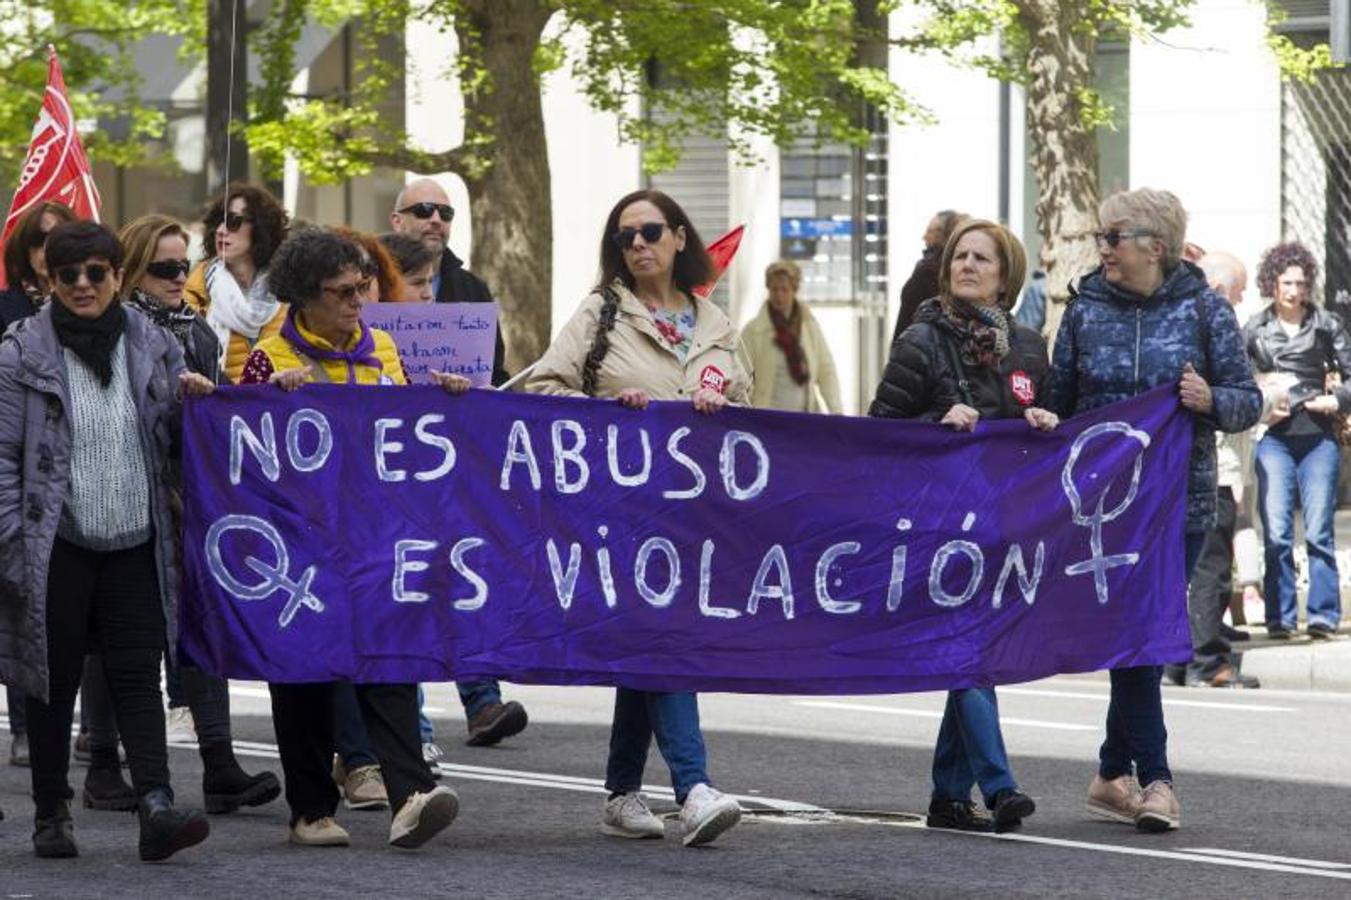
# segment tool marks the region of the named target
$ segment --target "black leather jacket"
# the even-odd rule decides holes
[[[1251,318],[1244,329],[1247,352],[1258,373],[1278,372],[1294,375],[1298,382],[1289,390],[1292,412],[1302,402],[1324,393],[1327,374],[1335,370],[1341,377],[1343,383],[1335,391],[1341,413],[1351,412],[1351,343],[1339,317],[1318,306],[1310,305],[1298,332],[1290,337],[1279,323],[1273,303]]]

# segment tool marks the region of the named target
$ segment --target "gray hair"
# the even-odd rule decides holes
[[[1149,232],[1164,245],[1163,269],[1170,270],[1182,259],[1186,233],[1187,215],[1179,199],[1171,192],[1146,188],[1117,192],[1104,199],[1099,207],[1099,220],[1105,226],[1117,223],[1126,223],[1135,228]]]

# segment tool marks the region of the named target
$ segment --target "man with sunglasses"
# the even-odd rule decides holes
[[[494,298],[486,283],[466,269],[463,262],[448,246],[450,226],[454,213],[445,190],[433,178],[420,178],[406,184],[397,196],[390,219],[393,230],[418,239],[437,256],[432,287],[436,302],[491,302]],[[488,746],[521,732],[529,722],[525,708],[517,701],[502,702],[499,682],[488,680],[458,683],[457,687],[466,713],[468,732],[467,745]],[[496,336],[492,383],[499,386],[510,378],[504,364],[504,344],[500,328]],[[430,728],[424,728],[424,744],[429,748],[436,748]],[[440,755],[439,749],[426,749],[427,761],[432,764]]]

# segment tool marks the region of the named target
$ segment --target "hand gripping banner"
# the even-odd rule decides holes
[[[221,675],[277,681],[435,681],[489,676],[522,683],[622,685],[642,689],[834,694],[917,691],[1026,681],[1056,674],[1183,660],[1191,654],[1185,600],[1183,528],[1192,422],[1168,388],[1080,416],[1043,435],[1019,420],[982,423],[973,436],[922,423],[729,409],[708,417],[672,402],[633,412],[610,402],[473,392],[458,398],[432,387],[389,388],[311,385],[289,395],[271,386],[227,388],[188,404],[185,417],[185,516],[181,648],[191,660]]]

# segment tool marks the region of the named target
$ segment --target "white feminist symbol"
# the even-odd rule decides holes
[[[309,566],[296,582],[289,577],[290,562],[289,555],[280,534],[272,524],[258,517],[245,515],[227,515],[216,521],[207,532],[205,543],[208,565],[212,575],[223,588],[241,600],[261,600],[280,590],[287,594],[288,598],[278,618],[279,625],[284,628],[290,624],[301,606],[321,613],[325,608],[324,603],[309,590],[317,572],[316,566]],[[254,585],[245,585],[227,570],[222,557],[220,543],[225,533],[234,530],[243,530],[259,535],[270,544],[277,557],[276,564],[272,567],[252,556],[245,556],[244,565],[265,579]]]
[[[1104,605],[1108,602],[1107,570],[1133,564],[1139,559],[1139,553],[1126,553],[1103,556],[1103,524],[1117,518],[1127,510],[1137,496],[1142,472],[1143,452],[1150,444],[1150,437],[1147,433],[1134,429],[1124,422],[1106,422],[1092,426],[1080,434],[1073,443],[1061,477],[1062,487],[1070,503],[1074,524],[1091,528],[1090,538],[1091,558],[1068,566],[1064,569],[1068,576],[1093,572],[1098,602]],[[1082,499],[1073,481],[1073,470],[1086,445],[1094,439],[1108,433],[1119,433],[1140,443],[1142,449],[1135,459],[1128,491],[1120,504],[1110,512],[1104,512],[1104,507],[1111,484],[1104,489],[1092,514],[1084,516],[1082,505]]]

